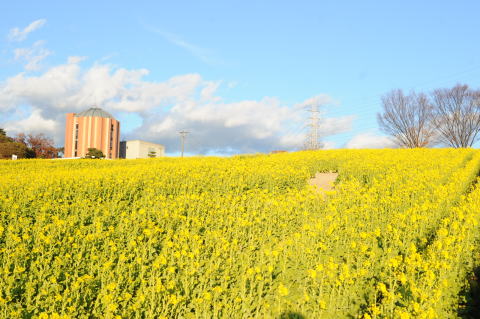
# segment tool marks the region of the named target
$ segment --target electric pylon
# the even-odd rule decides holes
[[[308,127],[309,125],[310,129],[307,135],[305,143],[305,149],[310,150],[316,150],[320,149],[324,146],[320,141],[319,131],[320,125],[320,116],[319,105],[316,103],[312,103],[307,111],[310,112],[309,122]]]

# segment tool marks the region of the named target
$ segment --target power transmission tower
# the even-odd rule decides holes
[[[316,150],[320,149],[324,146],[320,141],[319,131],[320,123],[320,116],[319,105],[316,103],[312,103],[307,111],[311,113],[309,119],[309,125],[310,129],[307,135],[305,143],[305,149],[310,150]]]
[[[184,151],[185,139],[187,134],[191,132],[189,132],[184,130],[180,131],[179,133],[181,137],[181,157],[185,156],[184,155]]]

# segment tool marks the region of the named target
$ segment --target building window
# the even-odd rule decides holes
[[[113,136],[114,126],[112,123],[111,127],[110,138],[110,144],[109,146],[111,147],[109,147],[111,151],[113,148]]]
[[[75,127],[75,141],[74,146],[75,144],[74,149],[74,157],[77,157],[78,151],[78,142],[79,124],[76,124]]]

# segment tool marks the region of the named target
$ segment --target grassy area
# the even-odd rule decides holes
[[[143,318],[175,317],[192,318],[276,318],[293,314],[310,318],[447,318],[457,316],[460,293],[474,267],[474,253],[479,232],[480,210],[480,191],[474,183],[480,167],[480,152],[468,149],[418,149],[414,150],[342,150],[221,158],[195,158],[104,161],[94,160],[53,161],[29,160],[0,162],[0,317]],[[322,170],[339,172],[338,184],[327,200],[307,185],[307,180]]]

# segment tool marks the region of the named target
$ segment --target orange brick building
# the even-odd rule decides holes
[[[115,159],[119,157],[119,145],[120,125],[119,121],[115,120],[112,115],[99,108],[91,108],[78,114],[72,113],[67,113],[66,118],[65,143],[64,154],[64,158],[81,157],[85,156],[89,148],[95,148],[102,151],[106,158]]]

